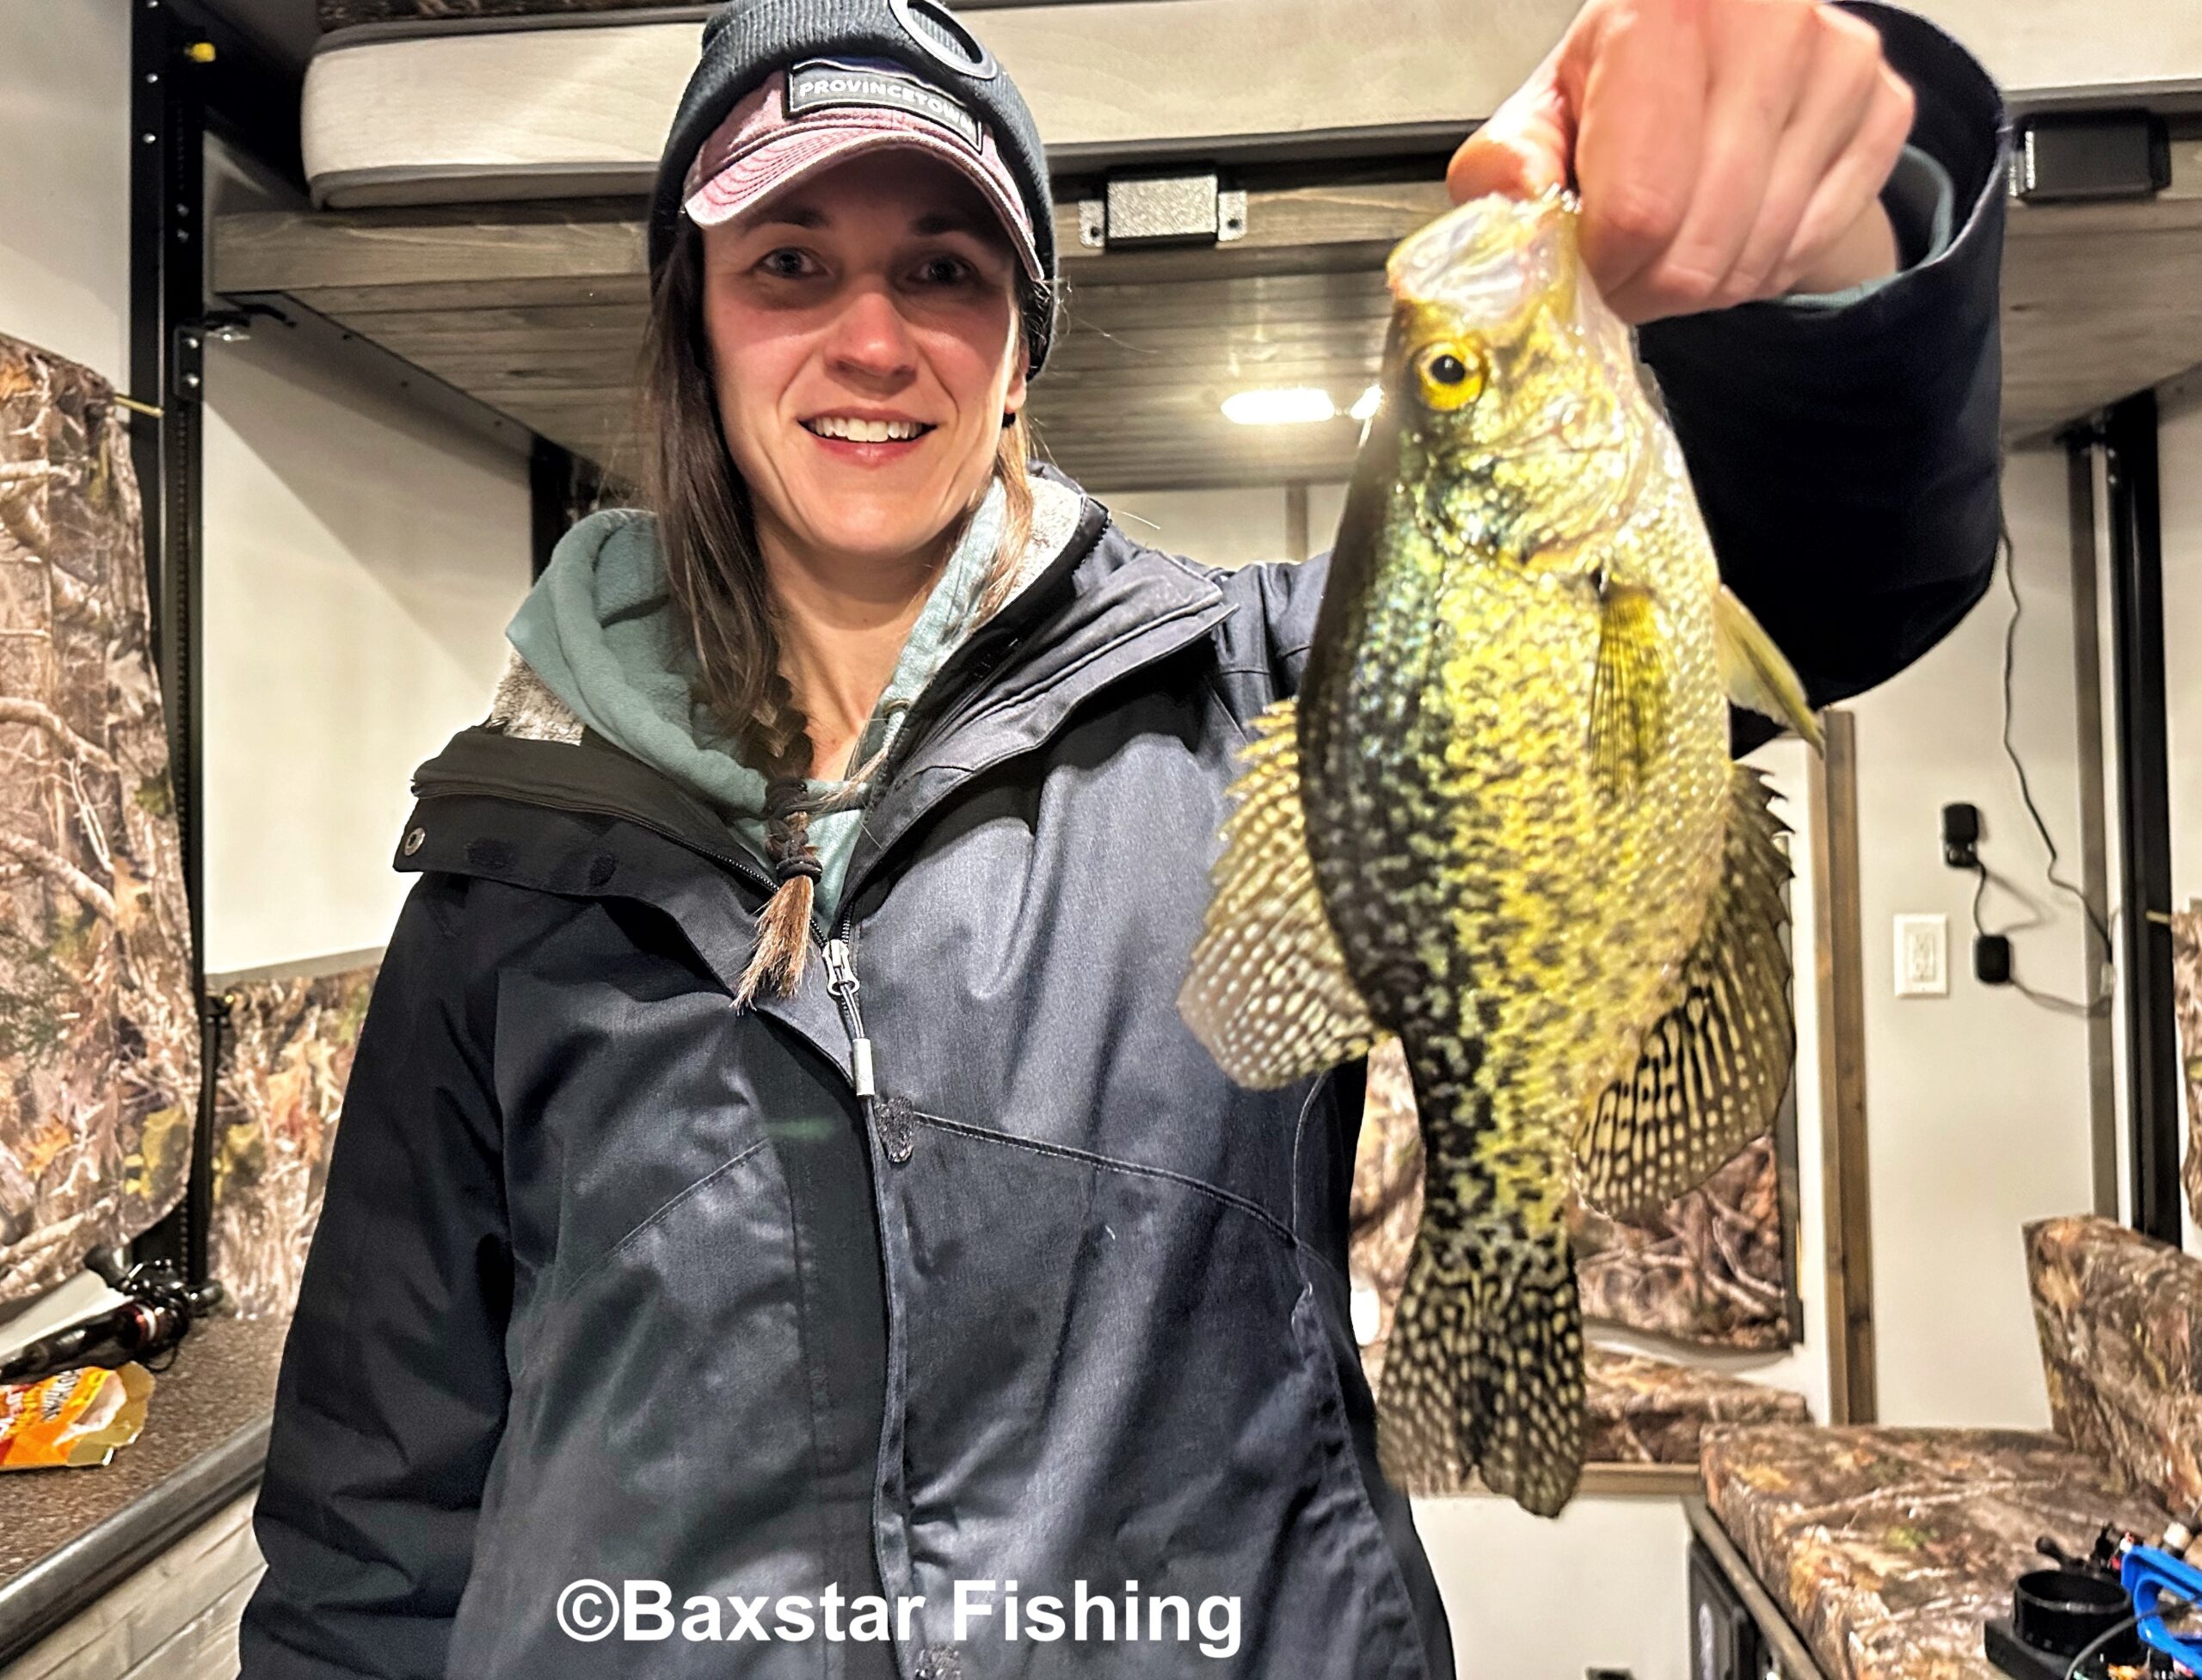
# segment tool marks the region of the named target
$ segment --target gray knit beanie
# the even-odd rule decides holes
[[[730,0],[704,22],[700,57],[680,102],[658,165],[649,225],[649,262],[653,287],[670,255],[681,211],[681,186],[698,151],[741,99],[769,74],[818,58],[889,58],[965,108],[986,124],[1024,200],[1048,282],[1043,288],[1018,280],[1031,374],[1041,371],[1052,338],[1055,281],[1058,274],[1052,194],[1044,150],[1030,112],[1006,71],[940,0]]]

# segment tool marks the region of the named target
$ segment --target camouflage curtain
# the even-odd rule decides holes
[[[228,988],[217,1071],[212,1266],[235,1309],[243,1316],[286,1315],[293,1309],[310,1239],[319,1213],[331,1145],[361,1025],[378,968],[371,964],[326,976],[260,981]]]
[[[89,1249],[131,1239],[169,1212],[183,1193],[200,1070],[188,918],[158,680],[151,649],[140,514],[126,420],[109,385],[92,372],[0,334],[0,1304],[35,1295],[79,1271]]]

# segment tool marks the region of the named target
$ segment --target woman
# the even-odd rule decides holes
[[[1029,469],[1021,409],[1050,343],[1054,216],[1038,136],[1009,80],[931,0],[757,0],[717,15],[667,145],[652,215],[649,512],[600,513],[571,532],[511,626],[514,657],[489,716],[421,769],[397,865],[417,871],[364,1028],[281,1384],[257,1531],[270,1566],[244,1618],[245,1675],[1141,1675],[1450,1676],[1446,1618],[1405,1502],[1382,1482],[1347,1310],[1344,1219],[1362,1095],[1358,1066],[1272,1093],[1232,1086],[1174,1014],[1237,750],[1259,710],[1299,680],[1326,564],[1215,571],[1143,549],[1061,475]],[[1927,25],[1875,7],[1854,18],[1804,0],[1593,0],[1538,77],[1455,161],[1456,193],[1579,181],[1593,273],[1645,329],[1726,568],[1824,703],[1879,680],[1938,637],[1984,588],[1995,526],[1999,107],[1978,69]]]

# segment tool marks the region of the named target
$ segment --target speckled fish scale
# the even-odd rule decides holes
[[[1179,1004],[1189,1024],[1235,1079],[1269,1086],[1306,1076],[1397,1033],[1412,1075],[1427,1153],[1424,1214],[1382,1375],[1379,1447],[1386,1474],[1412,1492],[1456,1490],[1472,1472],[1535,1511],[1554,1512],[1572,1496],[1582,1459],[1583,1340],[1564,1210],[1576,1188],[1621,1212],[1681,1193],[1765,1127],[1786,1080],[1793,1040],[1782,922],[1787,865],[1761,782],[1727,756],[1727,703],[1734,698],[1817,730],[1787,666],[1721,583],[1676,443],[1639,383],[1627,332],[1578,272],[1570,200],[1489,200],[1452,212],[1395,251],[1383,406],[1358,458],[1301,692],[1264,717],[1216,869],[1217,892]]]

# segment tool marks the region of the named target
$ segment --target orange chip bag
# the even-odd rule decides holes
[[[25,1384],[0,1384],[0,1471],[57,1466],[104,1466],[115,1449],[136,1439],[143,1427],[155,1378],[134,1361],[114,1369],[95,1367],[75,1368]]]

